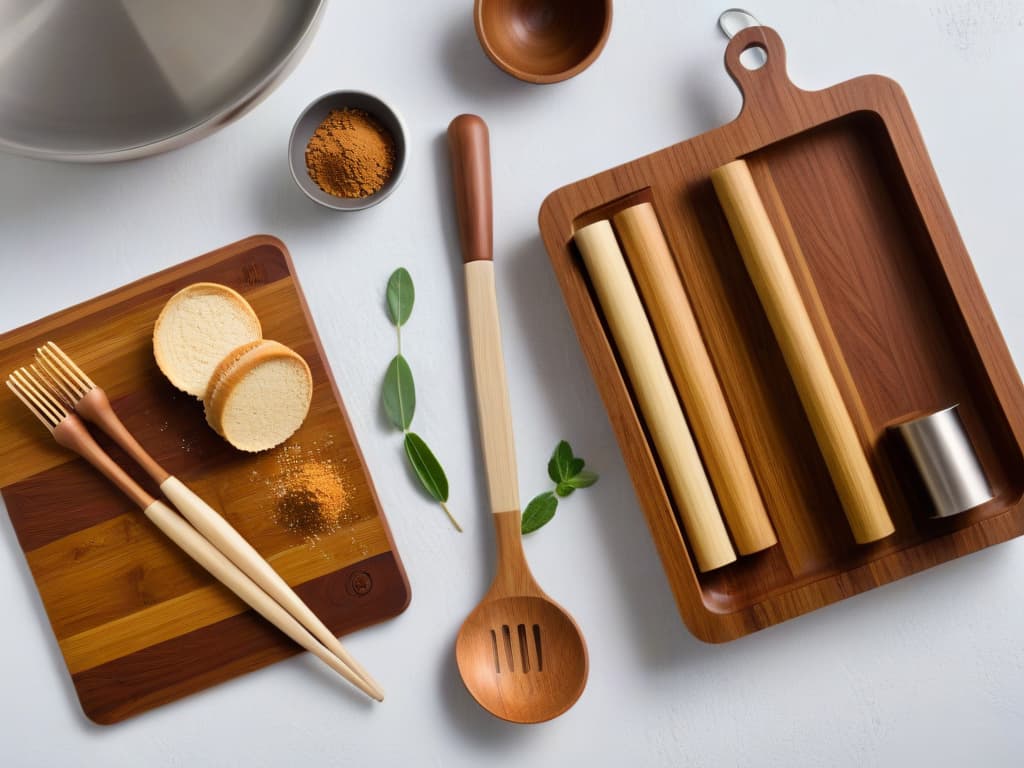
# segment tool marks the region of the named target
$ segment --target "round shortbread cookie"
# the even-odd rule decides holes
[[[243,451],[257,452],[273,448],[288,439],[302,424],[308,413],[313,387],[311,372],[305,360],[291,349],[275,341],[263,340],[234,355],[219,368],[205,401],[207,420],[214,429],[232,445]]]
[[[207,393],[207,388],[214,371],[228,353],[242,345],[260,339],[263,333],[258,317],[245,299],[235,291],[223,285],[212,283],[196,283],[181,290],[168,300],[157,319],[153,331],[153,350],[158,367],[176,388],[202,399]]]

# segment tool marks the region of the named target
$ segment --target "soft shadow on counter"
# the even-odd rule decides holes
[[[308,198],[297,185],[291,174],[287,153],[275,144],[272,151],[266,151],[261,159],[258,172],[254,172],[252,180],[254,204],[260,216],[266,223],[266,230],[276,232],[284,239],[290,231],[304,230],[312,227],[343,226],[351,219],[353,213],[326,208]],[[361,214],[373,214],[371,209]]]
[[[676,101],[676,108],[679,113],[679,126],[690,125],[696,118],[699,122],[692,134],[696,135],[717,128],[734,120],[738,115],[738,111],[742,104],[742,98],[737,88],[730,91],[728,83],[733,82],[726,77],[727,85],[718,80],[695,76],[690,72],[682,77],[680,96]],[[681,133],[678,140],[689,138]]]
[[[476,35],[472,14],[468,6],[466,12],[453,15],[451,27],[444,39],[442,53],[444,66],[452,81],[469,97],[476,100],[499,101],[522,97],[537,86],[521,81],[502,71],[486,56]]]
[[[490,714],[476,703],[463,684],[456,662],[454,649],[455,639],[453,635],[451,645],[445,648],[444,655],[436,665],[439,675],[439,684],[447,711],[452,714],[456,723],[465,739],[484,749],[508,748],[515,744],[517,749],[526,749],[531,739],[531,734],[537,727],[528,727],[504,721]]]

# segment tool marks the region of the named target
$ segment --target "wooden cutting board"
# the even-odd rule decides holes
[[[31,362],[35,348],[47,340],[57,341],[108,394],[123,421],[155,458],[213,505],[259,550],[335,633],[342,634],[399,614],[410,601],[408,582],[283,243],[273,237],[256,235],[0,336],[0,375]],[[161,535],[160,531],[86,463],[55,444],[41,424],[5,389],[0,397],[0,490],[86,716],[107,725],[295,654],[299,648],[254,613]],[[307,360],[314,378],[314,391],[309,416],[297,434],[279,448],[255,456],[234,450],[206,425],[201,403],[174,388],[157,370],[151,347],[152,326],[164,302],[180,288],[198,281],[219,282],[244,294],[260,317],[265,337],[288,344]],[[318,532],[297,518],[287,479],[309,463],[327,467],[341,478],[344,490],[336,531]],[[152,493],[159,492],[129,460],[94,429],[99,442]]]

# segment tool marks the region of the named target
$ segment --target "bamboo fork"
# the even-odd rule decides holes
[[[252,579],[328,649],[366,683],[359,688],[378,701],[383,700],[383,691],[373,678],[347,651],[337,638],[258,552],[223,517],[178,479],[165,470],[138,442],[115,413],[105,392],[53,341],[37,349],[36,360],[67,405],[85,419],[97,425],[140,465],[159,486],[161,491],[191,524],[231,561]]]
[[[142,509],[146,516],[178,546],[240,598],[302,647],[312,653],[348,681],[373,697],[367,684],[342,661],[326,648],[290,614],[184,519],[161,501],[155,499],[126,474],[95,441],[77,415],[69,411],[48,387],[42,373],[33,365],[31,369],[23,368],[14,371],[7,379],[7,385],[22,402],[49,430],[58,444],[73,451],[84,458]]]

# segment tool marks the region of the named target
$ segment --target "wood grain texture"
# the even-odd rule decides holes
[[[645,202],[622,211],[614,216],[614,224],[649,316],[673,381],[686,408],[688,418],[737,550],[742,555],[751,554],[778,544],[772,527],[699,327],[653,207]]]
[[[1024,533],[1024,391],[944,197],[905,95],[894,81],[869,75],[816,92],[801,91],[787,79],[783,44],[774,30],[758,28],[739,32],[726,51],[726,67],[744,94],[743,110],[733,123],[555,191],[540,209],[541,231],[583,349],[603,398],[682,617],[695,636],[712,643],[730,640]],[[655,207],[780,544],[711,573],[699,574],[692,561],[639,410],[572,237],[577,228],[646,200]],[[783,357],[711,185],[710,172],[739,157],[747,161],[897,532],[867,547],[856,544]],[[912,414],[959,403],[967,430],[997,498],[955,518],[933,521],[927,495],[886,428]],[[766,48],[768,61],[761,70],[747,71],[738,60],[741,52],[754,44]]]
[[[711,179],[753,283],[768,317],[841,501],[855,539],[861,545],[890,536],[895,530],[840,391],[784,253],[746,162],[739,159],[714,170]]]
[[[271,237],[259,236],[236,243],[0,336],[0,370],[7,371],[31,359],[36,345],[55,339],[107,392],[126,426],[165,468],[210,502],[275,568],[337,635],[396,615],[409,603],[408,583],[283,244]],[[299,648],[256,615],[179,550],[82,460],[56,446],[14,396],[0,399],[0,484],[13,526],[35,580],[85,713],[96,722],[111,723],[297,653]],[[260,316],[266,336],[291,346],[308,362],[315,382],[310,414],[300,431],[282,447],[254,456],[235,451],[207,427],[200,402],[174,389],[157,370],[151,351],[152,323],[166,299],[185,285],[205,280],[223,283],[245,295]],[[337,469],[349,501],[338,530],[308,540],[280,523],[278,505],[283,477],[305,460],[327,461]],[[99,443],[152,494],[159,490],[112,442],[95,431]]]
[[[494,276],[493,262],[484,260],[466,261],[465,270],[469,328],[478,416],[491,509],[495,514],[520,510],[517,467],[511,413],[504,362]]]
[[[609,222],[602,220],[577,230],[574,240],[581,253],[589,276],[623,364],[674,498],[699,570],[708,571],[735,561],[736,557],[714,494],[643,306]]]

